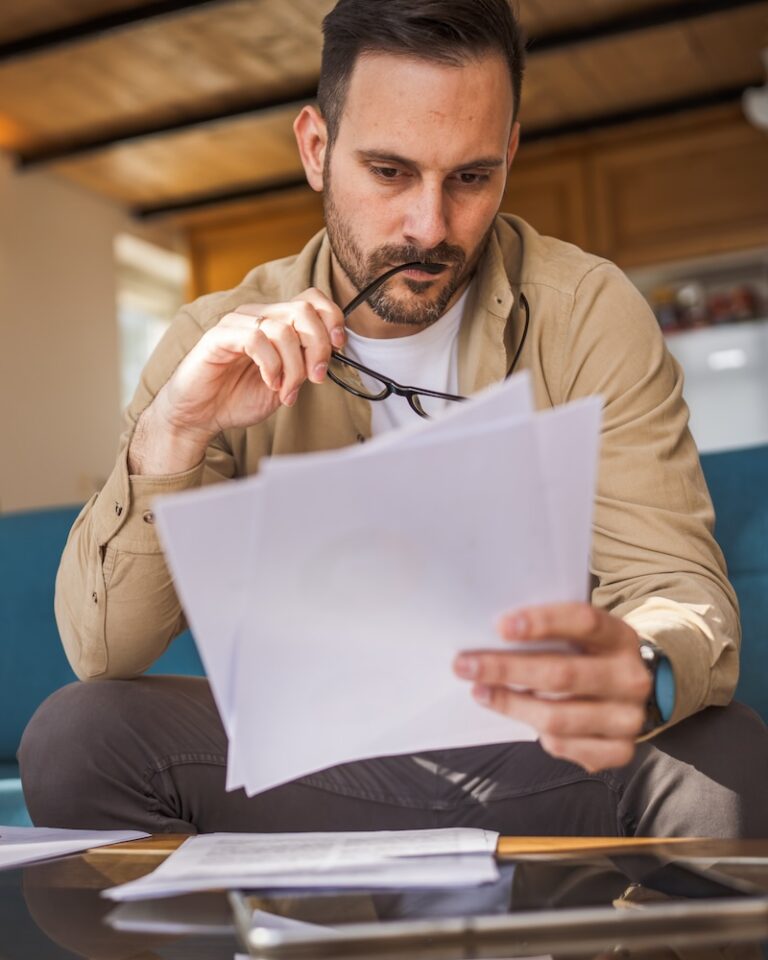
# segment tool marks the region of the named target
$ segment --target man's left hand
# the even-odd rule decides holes
[[[624,621],[587,603],[566,603],[527,608],[501,618],[498,628],[501,638],[512,641],[567,640],[580,652],[571,653],[498,651],[483,650],[462,652],[453,663],[457,676],[472,681],[475,700],[491,709],[529,724],[539,732],[542,747],[553,756],[575,762],[591,772],[627,764],[631,760],[646,717],[645,707],[651,690],[651,677],[640,656],[638,634]]]

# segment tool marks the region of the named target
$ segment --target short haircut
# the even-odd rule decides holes
[[[458,66],[473,58],[491,53],[501,54],[509,68],[513,94],[513,117],[518,115],[525,58],[525,39],[509,0],[340,0],[323,21],[324,44],[318,94],[319,107],[327,124],[330,146],[335,141],[342,116],[350,79],[358,58],[365,53],[389,53]]]

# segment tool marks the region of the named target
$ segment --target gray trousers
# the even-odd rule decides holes
[[[629,766],[591,775],[576,765],[548,756],[537,743],[515,743],[382,758],[342,765],[248,798],[243,791],[225,792],[226,738],[206,680],[186,677],[146,677],[134,680],[75,683],[56,692],[43,703],[27,726],[19,752],[24,795],[34,824],[55,827],[86,828],[137,828],[148,832],[285,831],[391,829],[463,826],[489,828],[507,835],[768,837],[768,730],[754,712],[739,704],[707,709],[639,747]],[[279,750],[280,729],[262,729],[252,733]]]

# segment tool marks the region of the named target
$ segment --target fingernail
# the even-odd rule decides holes
[[[338,327],[332,330],[331,334],[331,338],[332,342],[335,346],[340,347],[344,345],[346,338],[344,328]]]
[[[472,693],[475,700],[479,703],[485,705],[489,704],[491,701],[491,689],[487,686],[479,685],[474,687]]]
[[[323,362],[316,365],[313,372],[313,376],[318,380],[322,380],[324,378],[328,368],[328,364]]]
[[[478,675],[479,669],[479,662],[476,658],[469,656],[459,656],[455,662],[455,669],[457,674],[461,677],[467,679],[473,679]]]
[[[507,638],[521,638],[526,637],[530,629],[530,623],[529,619],[526,615],[521,613],[504,618],[502,622],[502,631]]]
[[[283,402],[286,406],[291,407],[295,404],[298,396],[298,390],[295,390],[287,396]]]

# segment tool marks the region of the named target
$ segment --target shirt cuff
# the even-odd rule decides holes
[[[647,640],[659,647],[671,663],[675,684],[675,700],[674,709],[668,722],[654,730],[654,734],[694,714],[707,704],[713,669],[710,660],[714,643],[710,628],[697,608],[663,598],[651,598],[642,605],[624,616],[624,620],[635,630],[641,639]]]
[[[93,507],[93,527],[99,547],[110,545],[124,552],[147,554],[162,552],[156,529],[152,503],[155,497],[168,493],[179,492],[201,486],[205,464],[204,460],[189,470],[176,474],[164,476],[144,476],[130,475],[128,471],[128,445],[126,445]]]

